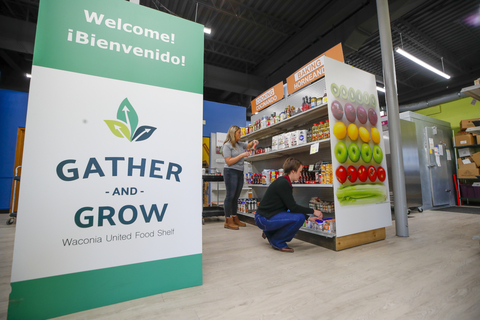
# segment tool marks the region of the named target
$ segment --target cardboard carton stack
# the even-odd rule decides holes
[[[480,135],[466,132],[465,129],[475,126],[473,121],[480,119],[472,119],[462,120],[460,123],[460,130],[455,136],[455,147],[464,147],[466,148],[461,148],[457,149],[460,158],[457,159],[458,171],[458,178],[476,178],[476,176],[480,175],[480,152],[475,152],[480,150],[479,148],[474,145],[480,145]],[[465,146],[473,145],[471,147],[465,147]]]

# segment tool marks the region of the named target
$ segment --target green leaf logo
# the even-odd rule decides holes
[[[137,129],[138,123],[138,116],[135,110],[127,98],[125,98],[121,103],[117,111],[117,120],[104,120],[107,125],[111,131],[114,135],[120,138],[125,138],[132,142],[137,142],[142,141],[148,139],[152,135],[156,128],[151,126],[142,126]]]

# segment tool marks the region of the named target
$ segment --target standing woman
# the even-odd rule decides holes
[[[241,131],[239,127],[234,125],[229,128],[226,140],[223,146],[223,156],[225,160],[224,178],[226,189],[226,197],[224,201],[225,222],[224,227],[228,229],[238,230],[240,225],[245,228],[246,224],[240,221],[237,215],[237,203],[243,186],[244,178],[243,172],[244,168],[244,158],[248,157],[251,153],[243,151],[246,149],[255,148],[259,141],[254,140],[248,144],[240,141],[241,137]]]

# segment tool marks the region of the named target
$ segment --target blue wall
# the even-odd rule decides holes
[[[224,104],[208,101],[204,101],[203,116],[206,123],[203,127],[203,137],[210,137],[210,133],[215,132],[213,133],[220,132],[227,133],[229,128],[233,125],[236,125],[240,127],[246,127],[246,108],[234,105]]]
[[[25,127],[26,115],[28,98],[28,94],[26,93],[0,89],[0,151],[1,155],[0,160],[0,211],[8,210],[10,206],[10,201],[12,184],[14,172],[14,165],[18,127]]]

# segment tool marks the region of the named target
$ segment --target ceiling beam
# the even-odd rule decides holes
[[[204,86],[206,87],[242,94],[256,97],[266,90],[268,88],[265,79],[257,76],[227,69],[211,65],[205,64],[204,67]]]
[[[35,23],[28,22],[21,20],[16,19],[5,16],[0,16],[0,49],[4,49],[24,53],[33,54],[34,42],[35,39],[36,25]]]

